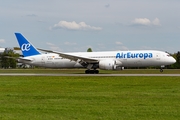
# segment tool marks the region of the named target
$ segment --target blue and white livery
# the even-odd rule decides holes
[[[153,53],[149,52],[150,53],[146,52],[142,53],[143,52],[140,53],[136,52],[138,53],[130,52],[126,52],[128,53],[122,52],[120,52],[116,54],[116,58],[144,58],[142,59],[152,58],[153,57]]]
[[[35,49],[37,48],[33,47],[33,45],[28,41],[19,33],[15,33],[17,39],[22,52],[24,57],[36,55],[40,55],[40,52],[37,50]]]
[[[52,68],[86,68],[88,69],[84,72],[87,73],[98,73],[100,72],[96,69],[112,70],[116,70],[121,69],[124,67],[139,67],[154,66],[158,66],[162,67],[166,65],[170,65],[176,62],[176,60],[171,56],[168,53],[160,51],[154,50],[143,50],[123,51],[115,51],[95,52],[82,52],[64,53],[55,51],[40,49],[37,50],[25,37],[23,37],[21,33],[15,33],[17,39],[22,52],[24,57],[20,58],[19,59],[19,63],[20,62],[31,65]],[[39,50],[49,53],[47,54],[43,54],[38,51]],[[161,72],[163,71],[161,68]]]

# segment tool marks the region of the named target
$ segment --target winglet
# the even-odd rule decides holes
[[[15,35],[19,44],[19,45],[24,57],[36,55],[39,55],[40,53],[26,38],[20,33],[15,33]]]

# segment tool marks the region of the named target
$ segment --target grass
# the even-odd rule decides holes
[[[93,120],[91,119],[103,120],[107,119],[112,120],[122,119],[123,120],[153,120],[151,119],[160,120],[175,120],[180,118],[180,106],[179,102],[180,98],[180,77],[54,77],[32,76],[27,77],[21,76],[0,76],[0,119],[4,120],[8,119],[16,119],[20,120],[29,119],[40,119],[45,120],[54,119],[61,120],[86,119]]]
[[[57,74],[61,73],[72,74],[84,74],[85,69],[0,69],[0,73],[52,73]],[[109,70],[100,70],[100,74],[180,74],[180,69],[164,69],[164,72],[162,73],[160,73],[159,69],[126,69],[124,70],[113,70],[115,71]]]

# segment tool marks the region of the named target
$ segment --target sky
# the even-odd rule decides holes
[[[180,0],[92,0],[88,1],[82,0],[0,0],[0,47],[17,47],[18,45],[14,32],[21,32],[35,47],[40,48],[64,52],[85,52],[88,48],[92,48],[93,51],[101,51],[124,50],[157,50],[166,51],[171,53],[175,53],[180,50]]]

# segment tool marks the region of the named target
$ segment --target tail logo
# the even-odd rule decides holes
[[[25,44],[24,43],[21,47],[21,50],[24,51],[29,51],[30,49],[31,44],[29,43]]]

